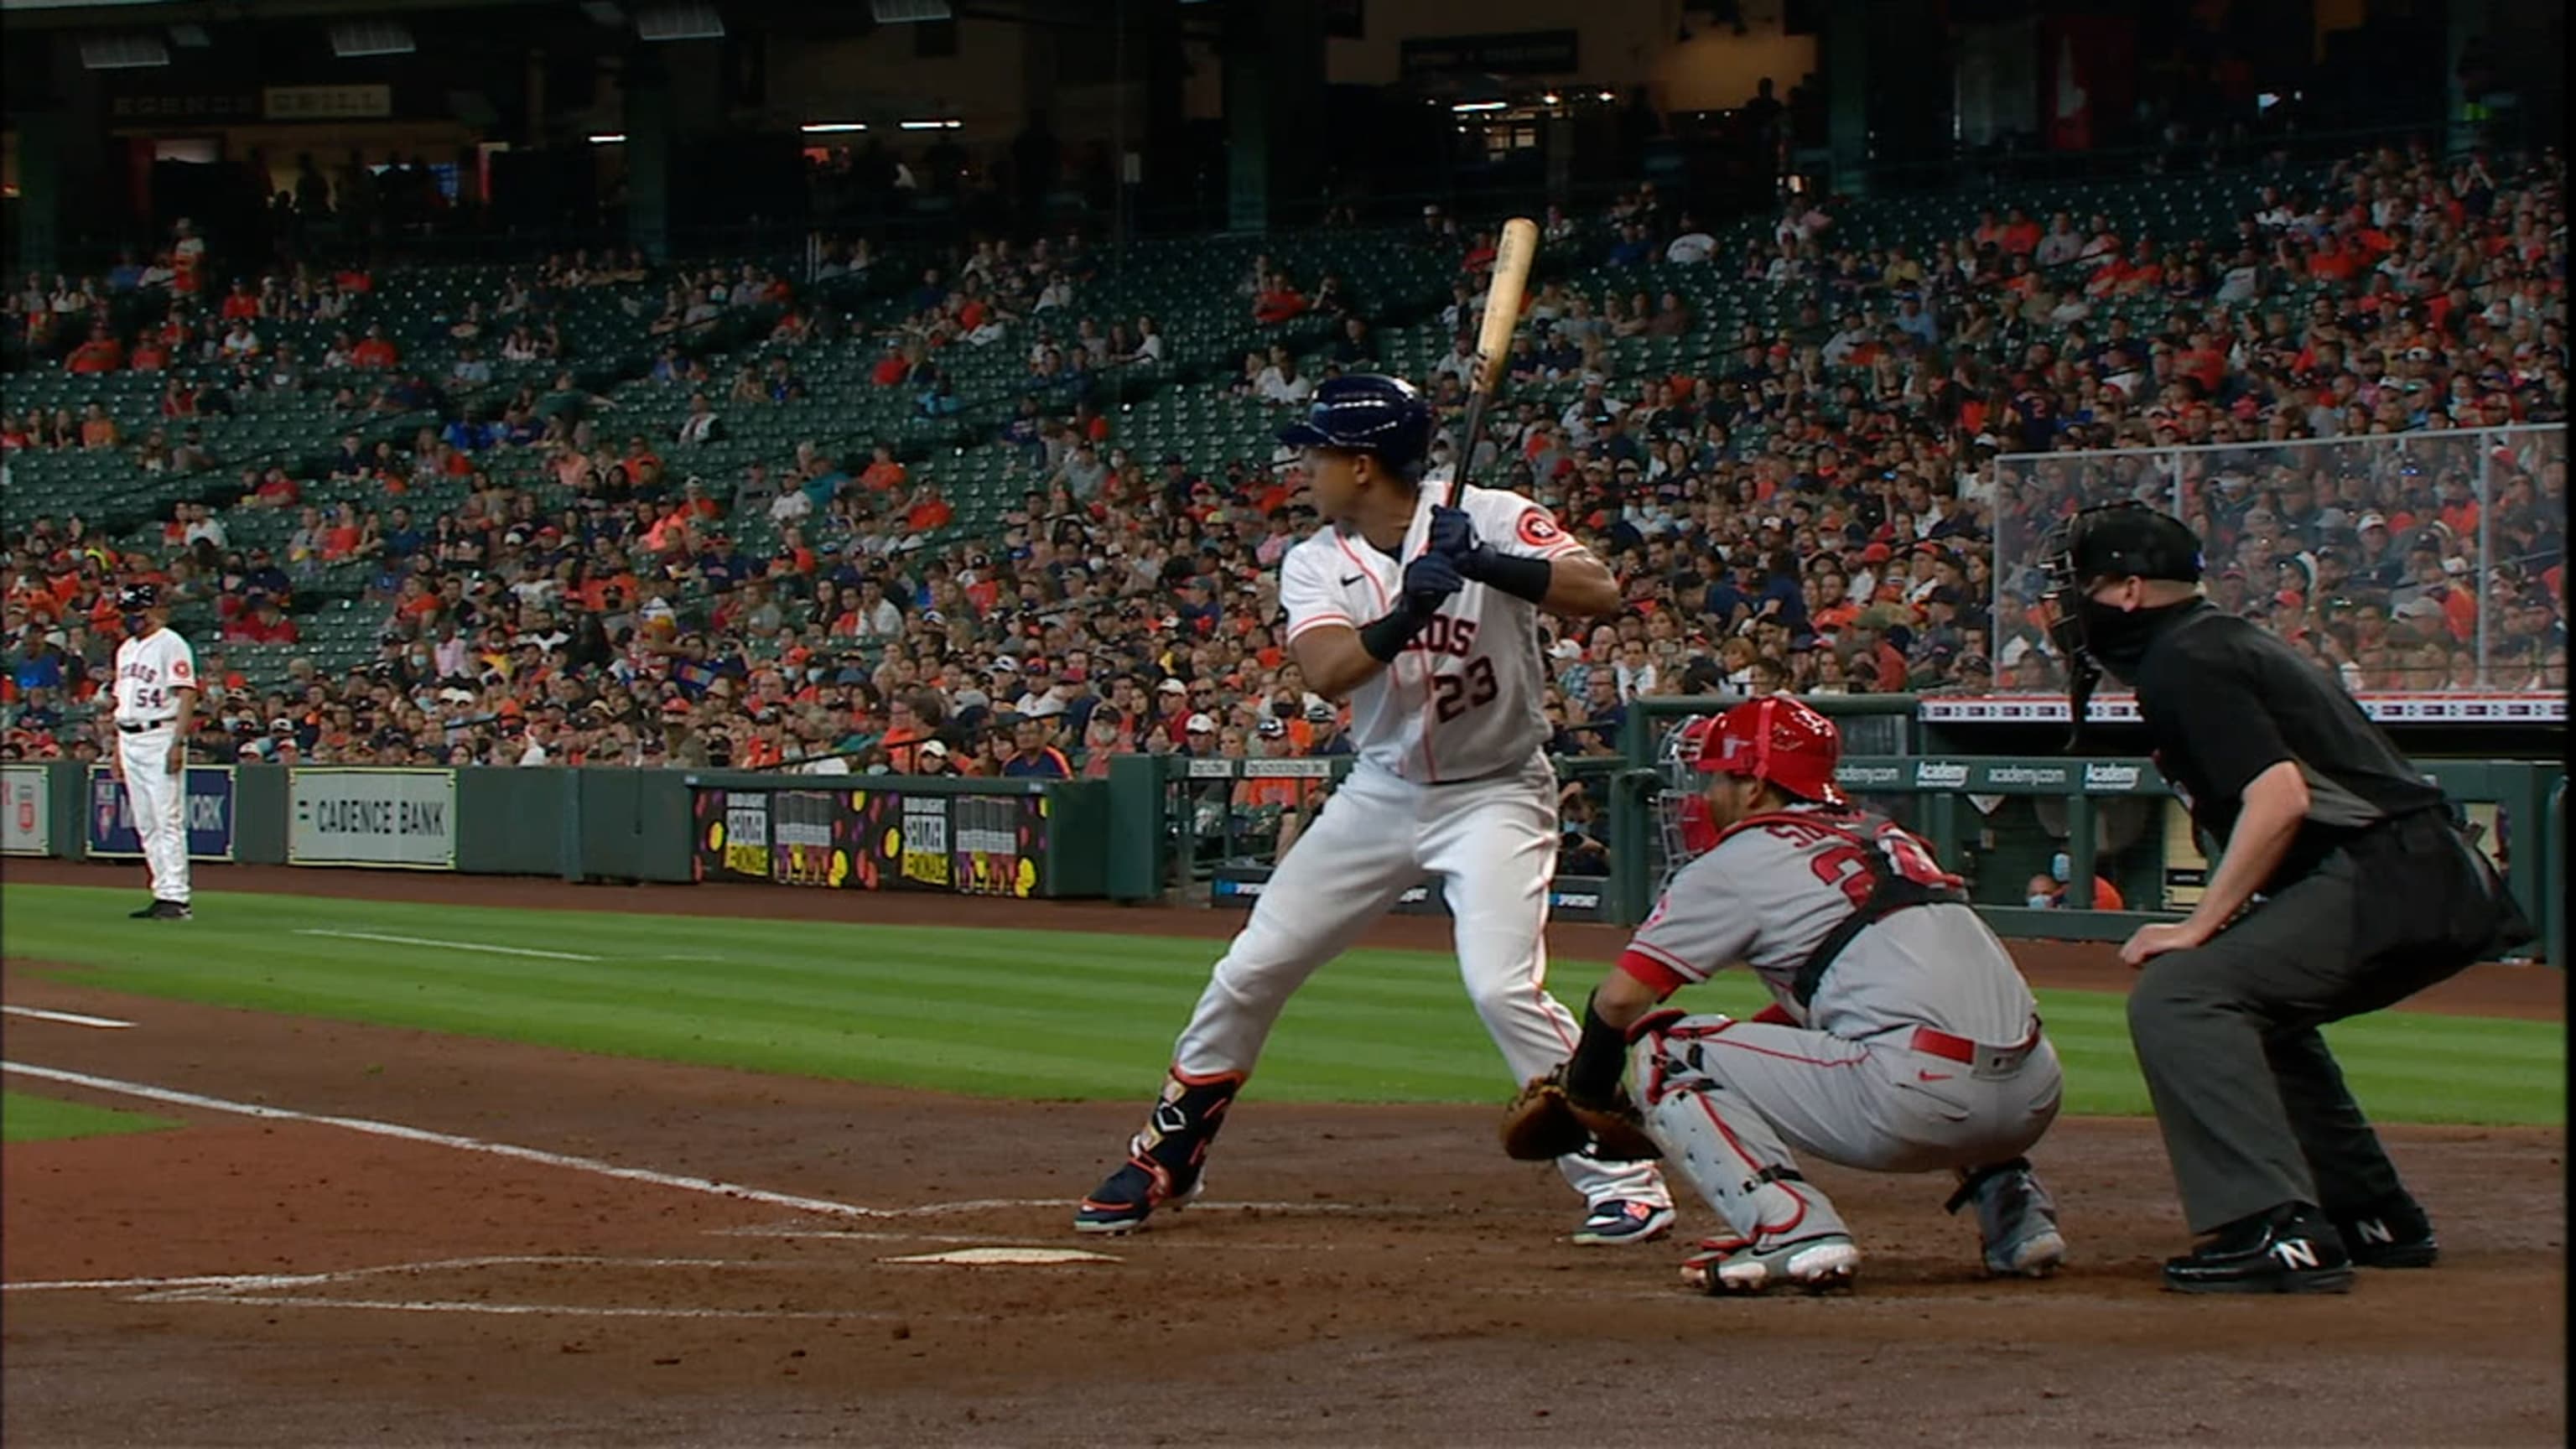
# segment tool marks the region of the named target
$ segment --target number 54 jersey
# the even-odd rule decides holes
[[[1470,580],[1440,605],[1437,614],[1390,666],[1353,692],[1352,739],[1359,763],[1423,785],[1481,779],[1528,767],[1549,734],[1543,711],[1546,677],[1539,649],[1536,605]],[[1295,545],[1282,560],[1280,593],[1287,642],[1320,625],[1360,627],[1389,613],[1398,601],[1403,567],[1425,549],[1431,513],[1444,488],[1426,481],[1402,547],[1390,555],[1356,533],[1330,525]],[[1518,494],[1469,486],[1459,502],[1480,541],[1510,555],[1554,559],[1584,551],[1545,508]]]
[[[1623,955],[1621,969],[1667,992],[1741,960],[1755,971],[1785,1010],[1809,1027],[1851,1040],[1905,1025],[1925,1025],[1981,1043],[2022,1041],[2036,1014],[2035,1001],[2006,948],[1968,904],[1953,902],[1908,905],[1864,926],[1835,957],[1803,1009],[1792,986],[1813,952],[1870,895],[1872,874],[1860,852],[1878,850],[1885,872],[1924,885],[1953,884],[1920,840],[1880,816],[1833,807],[1798,805],[1750,818],[1724,833],[1716,845],[1680,870]]]

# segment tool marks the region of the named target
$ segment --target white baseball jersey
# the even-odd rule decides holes
[[[177,714],[178,702],[174,690],[199,688],[190,646],[175,631],[163,627],[146,636],[128,639],[119,645],[115,658],[115,720],[120,723],[151,723],[169,720]]]
[[[1441,604],[1437,613],[1392,664],[1353,693],[1352,741],[1360,762],[1416,783],[1447,783],[1495,776],[1527,766],[1549,735],[1542,708],[1547,678],[1539,652],[1536,605],[1471,580]],[[1421,554],[1442,489],[1425,484],[1401,549],[1392,556],[1355,534],[1330,525],[1292,547],[1281,563],[1280,603],[1286,614],[1286,641],[1321,625],[1362,626],[1388,614],[1398,602],[1404,565]],[[1554,559],[1582,549],[1545,508],[1516,493],[1468,486],[1459,501],[1480,540],[1509,555]]]
[[[1861,813],[1797,806],[1747,820],[1681,871],[1629,945],[1622,969],[1664,989],[1701,980],[1740,959],[1758,974],[1782,1006],[1812,1027],[1850,1038],[1912,1022],[1998,1046],[2025,1038],[2036,1006],[2008,952],[1970,906],[1928,903],[1896,911],[1861,931],[1838,956],[1804,1009],[1795,1002],[1791,988],[1808,957],[1868,894],[1870,878],[1852,836],[1879,849],[1892,873],[1925,885],[1951,883],[1921,841],[1888,821]]]

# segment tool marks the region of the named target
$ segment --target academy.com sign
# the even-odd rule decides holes
[[[456,773],[448,769],[296,767],[290,771],[290,807],[287,858],[291,865],[334,865],[454,870]]]

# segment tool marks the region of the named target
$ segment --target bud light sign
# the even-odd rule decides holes
[[[229,766],[191,766],[187,772],[184,813],[189,855],[194,860],[231,861],[234,857],[235,775]],[[100,765],[91,771],[86,830],[88,855],[94,858],[142,858],[142,843],[131,813],[128,791]]]

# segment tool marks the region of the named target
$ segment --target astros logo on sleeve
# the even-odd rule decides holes
[[[1518,520],[1517,533],[1520,540],[1531,548],[1546,548],[1563,540],[1565,536],[1560,526],[1547,514],[1537,511],[1526,511]]]

